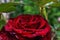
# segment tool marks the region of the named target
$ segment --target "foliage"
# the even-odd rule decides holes
[[[17,10],[16,9],[15,5],[17,4],[15,3],[3,3],[1,4],[0,5],[0,12],[9,12]]]
[[[60,38],[60,23],[58,19],[60,16],[60,9],[59,11],[60,8],[58,7],[52,8],[54,7],[50,8],[50,10],[46,9],[49,11],[46,12],[50,11],[48,15],[49,23],[51,24],[52,28],[52,29],[55,33],[56,34],[58,39],[56,40],[60,40],[59,36]]]
[[[0,31],[2,29],[6,22],[4,20],[0,20]]]
[[[50,6],[52,7],[60,7],[60,2],[55,2],[55,3]]]

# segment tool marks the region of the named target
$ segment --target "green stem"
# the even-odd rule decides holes
[[[43,9],[43,13],[46,20],[48,20],[48,15],[46,11],[46,10],[45,6]]]
[[[1,18],[1,12],[0,14],[0,20]]]
[[[40,13],[43,17],[42,13],[43,15],[43,7],[40,7]]]
[[[48,17],[45,7],[40,7],[40,14],[44,17],[45,17],[46,20],[48,20]]]

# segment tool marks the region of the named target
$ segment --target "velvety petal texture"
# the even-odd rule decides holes
[[[28,15],[28,14],[26,15],[26,14],[25,15],[20,15],[17,17],[16,18],[11,18],[11,19],[9,19],[8,23],[4,27],[6,33],[3,32],[3,33],[0,33],[0,39],[1,39],[1,36],[3,38],[6,38],[2,40],[10,40],[11,39],[12,40],[13,39],[13,40],[51,40],[51,29],[50,26],[48,23],[43,17],[41,17],[40,15]],[[7,34],[9,34],[9,36]],[[11,37],[11,38],[8,38]],[[6,34],[6,33],[8,33]],[[4,36],[6,36],[4,37]],[[13,37],[13,38],[12,37]],[[15,39],[14,39],[15,38]]]

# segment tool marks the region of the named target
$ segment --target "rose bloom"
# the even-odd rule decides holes
[[[50,26],[47,21],[42,17],[40,15],[28,15],[28,14],[27,15],[25,14],[25,15],[19,15],[18,17],[9,19],[8,23],[4,26],[5,32],[7,32],[7,34],[3,33],[3,34],[0,34],[10,39],[9,39],[6,40],[12,39],[11,40],[51,40],[51,29]],[[3,34],[5,34],[5,35],[3,35]],[[7,34],[9,34],[9,36]],[[11,36],[11,39],[10,36]],[[12,38],[12,37],[14,37]],[[4,37],[3,38],[4,38]],[[1,38],[0,38],[1,39]],[[5,40],[5,39],[4,40]]]

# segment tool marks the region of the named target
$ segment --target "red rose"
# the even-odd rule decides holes
[[[13,32],[16,33],[16,38],[20,40],[36,40],[34,39],[39,40],[41,39],[42,40],[52,40],[50,38],[51,36],[50,35],[51,29],[49,25],[46,20],[39,15],[21,15],[13,19],[11,19],[9,20],[5,27],[5,30],[9,32]],[[49,35],[49,36],[48,37],[48,35]],[[48,39],[48,38],[49,38],[50,39]]]
[[[13,36],[9,33],[3,30],[4,31],[0,31],[0,40],[17,40],[15,36]]]
[[[9,39],[6,35],[6,33],[0,32],[0,40],[9,40]]]

